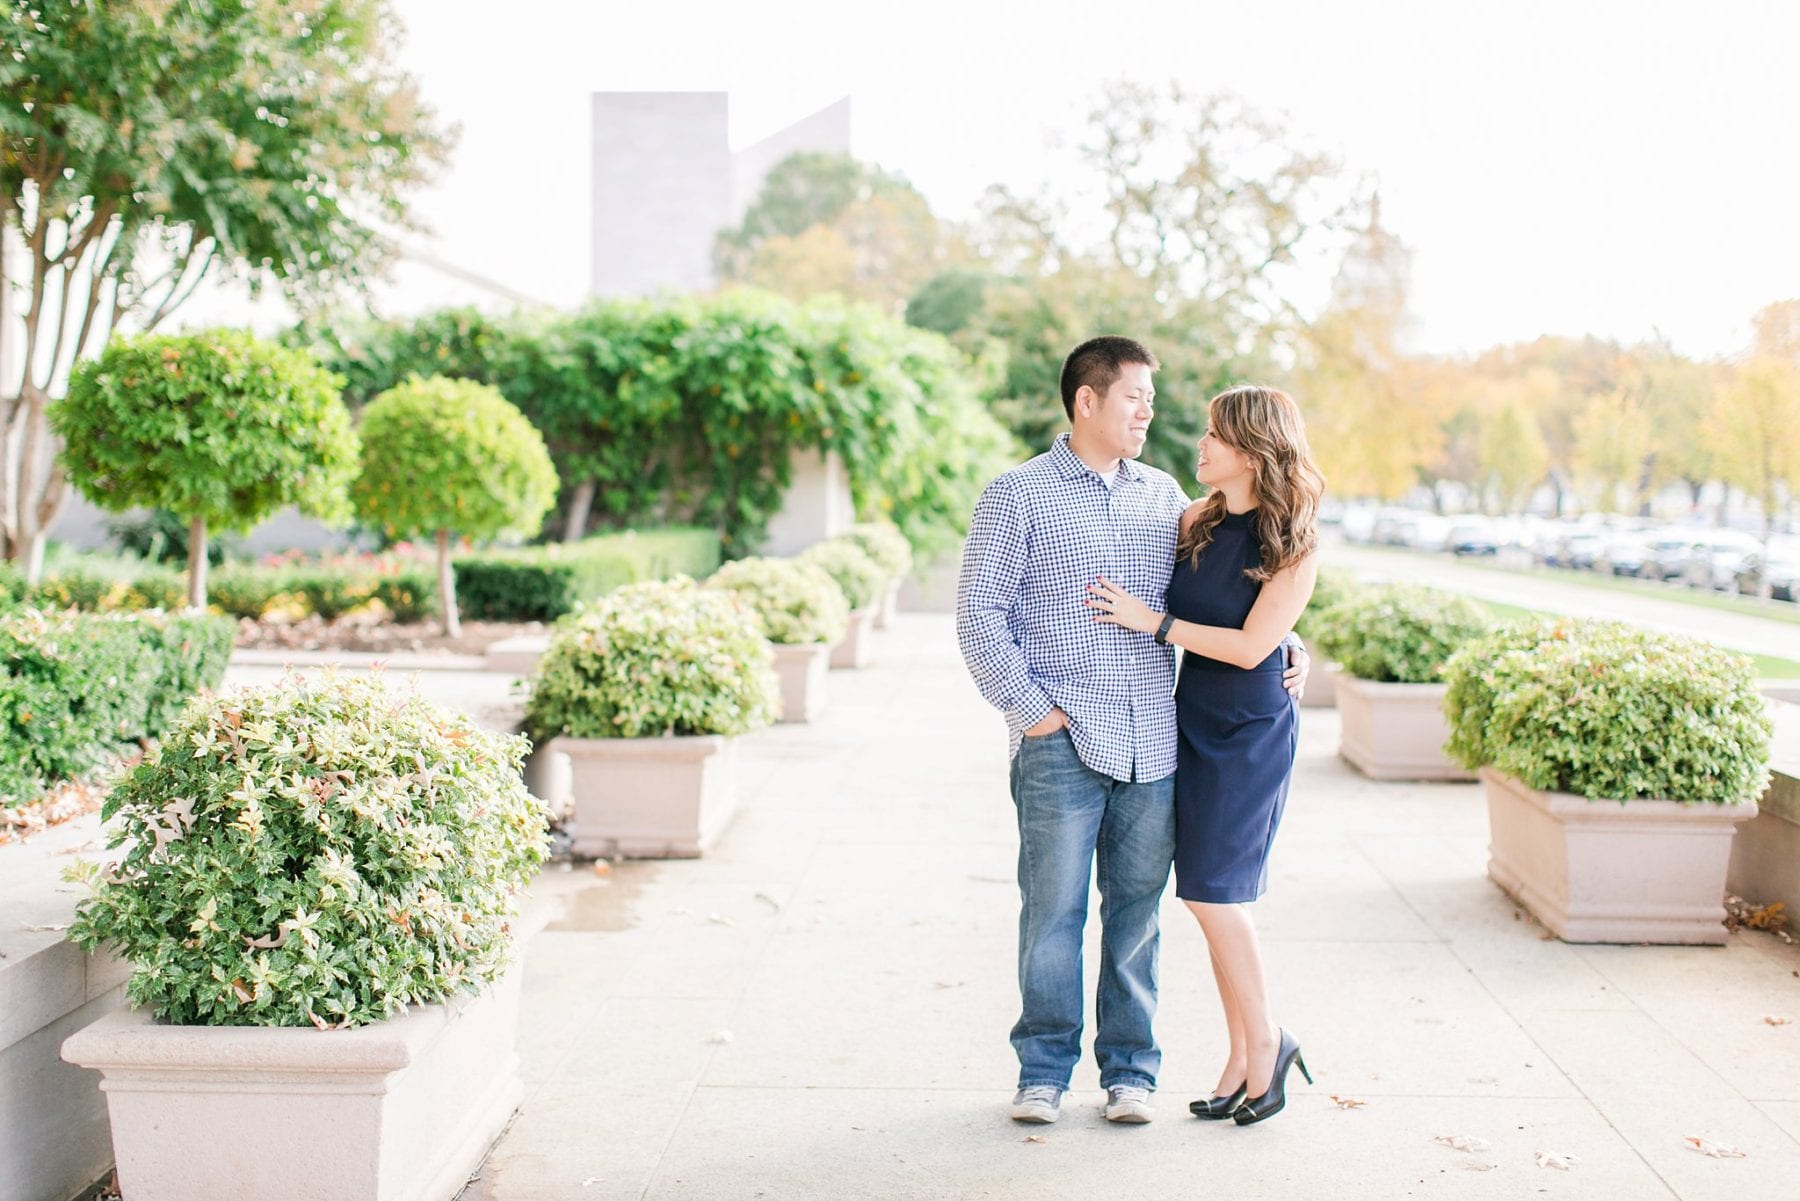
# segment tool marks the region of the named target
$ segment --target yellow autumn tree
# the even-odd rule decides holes
[[[1756,499],[1762,507],[1765,531],[1772,527],[1780,502],[1793,493],[1800,476],[1800,369],[1772,355],[1761,355],[1748,362],[1717,392],[1702,431],[1720,478]]]

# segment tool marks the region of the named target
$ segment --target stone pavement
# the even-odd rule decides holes
[[[1198,928],[1172,897],[1166,905],[1160,1033],[1166,1055],[1156,1123],[1114,1128],[1099,1118],[1096,1068],[1084,1061],[1058,1125],[1022,1128],[1004,1117],[1017,1069],[1005,1036],[1016,1014],[1014,834],[1000,721],[965,679],[947,617],[909,614],[881,638],[873,669],[831,673],[832,705],[817,724],[768,730],[746,741],[743,809],[705,860],[552,868],[538,886],[563,912],[530,946],[522,1038],[525,1104],[463,1201],[679,1199],[1206,1197],[1709,1199],[1771,1201],[1800,1194],[1800,949],[1747,932],[1723,948],[1576,947],[1550,940],[1485,878],[1486,811],[1476,786],[1370,784],[1336,759],[1336,713],[1306,709],[1297,779],[1259,916],[1279,1018],[1300,1037],[1318,1085],[1293,1076],[1288,1111],[1255,1128],[1194,1121],[1184,1107],[1214,1082],[1225,1038]],[[505,689],[451,673],[422,673],[429,694],[484,703]],[[1691,1136],[1743,1150],[1747,1158],[1708,1158],[1683,1142]],[[1437,1137],[1484,1140],[1478,1151],[1455,1150]],[[1539,1155],[1570,1157],[1568,1169],[1539,1165]]]

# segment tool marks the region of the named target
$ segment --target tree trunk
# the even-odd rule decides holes
[[[189,572],[187,604],[190,610],[202,611],[206,608],[207,572],[208,563],[206,526],[204,518],[196,517],[190,520],[188,567]]]
[[[439,529],[436,534],[438,557],[438,581],[443,633],[449,638],[460,637],[461,627],[455,599],[454,578],[450,555],[450,535],[448,530]]]
[[[580,540],[585,534],[590,512],[596,489],[596,482],[592,479],[587,479],[577,485],[572,495],[563,533],[563,542],[574,542]]]

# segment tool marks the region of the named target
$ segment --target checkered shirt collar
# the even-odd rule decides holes
[[[1071,433],[1063,432],[1057,436],[1050,452],[1052,460],[1060,474],[1067,478],[1075,478],[1083,474],[1097,474],[1073,452],[1070,445]],[[1131,482],[1139,482],[1145,477],[1136,460],[1121,458],[1119,469],[1120,477]]]

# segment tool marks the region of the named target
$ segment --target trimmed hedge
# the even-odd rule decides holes
[[[1372,682],[1438,683],[1444,664],[1463,644],[1485,632],[1494,623],[1487,610],[1456,594],[1409,585],[1388,585],[1357,590],[1318,616],[1317,626],[1318,649],[1352,675]]]
[[[123,747],[163,736],[191,695],[220,683],[231,648],[233,631],[229,620],[201,615],[100,615],[27,609],[0,618],[0,746],[0,804],[16,804],[37,798],[48,786],[94,768]]]
[[[1466,768],[1490,765],[1535,789],[1566,792],[1594,799],[1666,799],[1689,802],[1734,803],[1755,800],[1767,785],[1772,720],[1758,691],[1752,660],[1694,639],[1655,632],[1617,622],[1538,619],[1508,624],[1463,646],[1443,671],[1449,686],[1444,706],[1452,731],[1445,750]]]
[[[552,622],[622,585],[677,576],[705,577],[718,568],[721,550],[718,536],[711,530],[677,528],[596,536],[574,543],[465,556],[454,561],[458,606],[464,617],[475,620]]]

